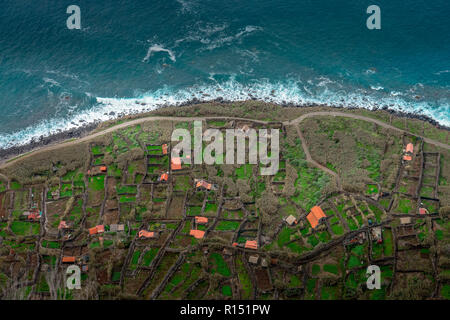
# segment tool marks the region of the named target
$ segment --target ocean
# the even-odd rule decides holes
[[[429,116],[442,125],[450,126],[450,2],[446,0],[334,0],[226,0],[137,0],[133,1],[41,0],[1,0],[0,10],[0,149],[27,143],[34,139],[94,122],[115,118],[119,115],[148,111],[167,104],[181,104],[193,100],[213,100],[219,98],[230,101],[257,99],[283,104],[290,103],[301,106],[316,103],[338,106],[374,109],[383,107]],[[367,7],[374,4],[381,8],[381,30],[370,30],[366,27]],[[81,11],[81,29],[67,29],[67,6],[77,4]]]

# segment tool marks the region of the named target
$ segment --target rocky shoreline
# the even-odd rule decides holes
[[[32,151],[46,146],[60,143],[70,139],[76,138],[80,138],[88,135],[95,129],[96,129],[99,123],[91,123],[93,124],[88,124],[81,127],[65,131],[60,132],[52,135],[46,136],[41,136],[27,144],[23,145],[14,146],[10,148],[0,149],[0,162],[3,162],[13,158]]]
[[[60,143],[72,139],[85,137],[97,129],[102,122],[95,122],[90,124],[86,124],[77,128],[72,129],[47,136],[41,136],[27,144],[10,147],[11,148],[0,149],[0,162],[6,162],[11,159],[43,147]],[[448,130],[450,131],[449,127],[443,126],[433,119],[425,115],[403,112],[391,109],[385,106],[377,110],[383,110],[395,116],[399,117],[422,120],[431,124],[441,129]],[[111,121],[118,121],[122,119],[134,119],[146,116],[158,110],[174,106],[172,105],[166,105],[152,111],[146,111],[141,113],[129,114],[118,114],[114,120],[108,120]],[[279,104],[280,107],[296,107],[300,108],[319,107],[325,107],[346,110],[351,110],[362,109],[358,107],[332,106],[314,104],[308,105],[298,105],[287,103],[284,104]],[[235,101],[226,101],[222,99],[217,99],[213,101],[202,101],[194,98],[192,101],[181,104],[176,107],[179,107],[212,102],[226,104],[232,103]]]

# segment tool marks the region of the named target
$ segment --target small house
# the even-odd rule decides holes
[[[180,170],[182,169],[181,164],[181,158],[179,157],[175,157],[171,159],[171,169],[174,170]]]
[[[163,144],[162,147],[162,149],[163,155],[167,155],[168,151],[168,146],[167,144]]]
[[[205,232],[200,230],[190,230],[190,235],[197,239],[202,239],[204,236]]]
[[[249,263],[257,265],[259,260],[259,256],[257,255],[251,255],[249,258]]]
[[[311,225],[313,229],[317,227],[317,226],[325,220],[326,216],[322,209],[318,206],[315,206],[311,208],[311,212],[307,215],[307,219]]]
[[[63,221],[60,221],[58,228],[58,229],[62,230],[60,229],[69,229],[69,227],[66,222],[67,221],[61,220]]]
[[[247,249],[251,249],[256,250],[258,249],[257,241],[255,241],[247,240],[245,244],[245,248]]]
[[[425,208],[419,208],[419,214],[424,215],[424,214],[428,214],[429,213],[427,209]]]
[[[168,176],[169,178],[168,172],[161,174],[160,178],[159,176],[158,178],[158,182],[167,182],[168,180]]]
[[[93,235],[97,234],[97,228],[95,227],[91,227],[93,228],[89,228],[88,232],[89,230],[89,235]]]
[[[104,233],[105,231],[104,225],[98,225],[96,226],[97,232],[98,233]]]
[[[199,179],[195,179],[195,187],[198,189],[202,190],[206,190],[208,191],[216,189],[216,187],[212,184],[207,182],[207,181]]]
[[[62,257],[62,263],[75,263],[76,259],[74,256],[66,256]]]
[[[287,224],[291,226],[295,224],[297,224],[297,222],[296,218],[292,215],[291,215],[287,217],[285,221],[286,221]]]
[[[111,224],[110,227],[110,231],[113,232],[117,232],[124,231],[124,224]]]
[[[36,221],[40,219],[41,215],[40,213],[30,213],[28,216],[28,220]]]
[[[100,169],[101,172],[106,173],[107,171],[107,167],[105,166],[101,166]]]
[[[196,216],[195,218],[195,222],[198,224],[207,224],[208,222],[208,218],[206,217]]]
[[[140,239],[141,238],[155,238],[155,232],[151,232],[144,230],[140,230],[138,235]]]
[[[414,148],[412,143],[408,143],[406,147],[406,151],[405,149],[406,153],[414,154],[413,153]]]

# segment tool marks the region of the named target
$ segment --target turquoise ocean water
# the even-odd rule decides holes
[[[165,104],[180,104],[196,98],[200,100],[244,100],[253,98],[280,103],[292,103],[300,106],[312,103],[323,103],[336,106],[375,108],[384,107],[427,115],[443,125],[450,126],[450,2],[445,0],[377,1],[353,0],[246,0],[214,0],[115,1],[57,0],[53,1],[3,0],[0,5],[0,148],[29,142],[33,138],[77,127],[86,123],[114,118],[121,113],[134,113],[153,109]],[[68,30],[66,26],[66,8],[74,3],[81,8],[81,30]],[[381,8],[381,30],[366,29],[367,7],[373,3]]]

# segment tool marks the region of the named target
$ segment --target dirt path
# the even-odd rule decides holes
[[[322,112],[313,112],[305,114],[293,120],[283,122],[284,125],[288,125],[297,124],[303,121],[304,119],[317,116],[334,116],[345,117],[375,123],[380,126],[403,133],[405,133],[422,138],[426,142],[445,149],[450,150],[450,145],[445,144],[441,142],[421,136],[399,128],[393,126],[380,120],[364,116],[349,113],[329,111],[324,111]]]
[[[141,118],[125,122],[106,129],[102,131],[94,133],[90,135],[75,140],[65,141],[58,142],[54,144],[36,149],[25,154],[21,156],[17,156],[15,160],[5,160],[2,162],[0,162],[0,169],[5,168],[19,161],[40,153],[59,149],[63,147],[74,145],[80,143],[89,141],[101,136],[115,131],[121,129],[146,122],[155,121],[173,120],[178,121],[192,121],[199,120],[199,121],[211,119],[218,119],[235,120],[250,121],[262,124],[266,124],[269,122],[254,119],[231,117],[223,117],[219,116],[211,117],[172,117],[168,116],[166,117],[157,116],[151,117]]]
[[[302,147],[305,153],[306,157],[306,161],[310,163],[321,170],[331,175],[336,178],[337,186],[338,184],[339,189],[341,189],[341,184],[339,176],[333,171],[317,162],[311,157],[307,143],[298,125],[299,124],[294,124],[295,127],[297,131],[299,138],[301,139]]]
[[[182,117],[156,116],[152,117],[141,118],[125,122],[79,139],[65,142],[60,142],[56,144],[40,148],[10,161],[6,160],[0,163],[0,169],[5,168],[19,161],[40,153],[59,149],[63,147],[69,146],[92,140],[105,134],[113,132],[120,129],[150,121],[162,121],[166,120],[185,121],[189,121],[213,119],[238,120],[250,121],[262,124],[266,124],[270,122],[255,119],[217,116],[207,117]],[[293,120],[285,121],[282,123],[285,125],[294,125],[298,124],[307,118],[318,116],[338,116],[361,120],[375,123],[383,127],[417,136],[424,139],[425,142],[432,144],[445,149],[450,150],[450,145],[445,144],[434,140],[413,134],[405,130],[400,129],[379,120],[368,117],[342,112],[325,111],[323,112],[313,112],[305,114]],[[332,170],[325,168],[327,172]]]

